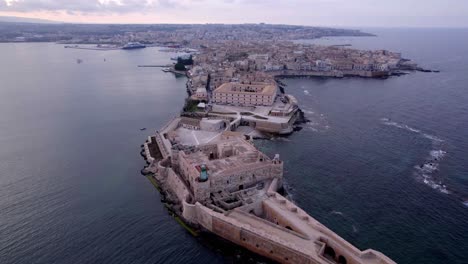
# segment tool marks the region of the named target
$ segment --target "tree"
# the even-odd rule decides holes
[[[186,66],[185,68],[184,64],[178,62],[178,63],[174,65],[174,69],[177,71],[186,71]]]
[[[193,59],[191,54],[190,57],[188,59],[184,59],[180,57],[178,57],[177,62],[178,63],[185,65],[193,65]]]

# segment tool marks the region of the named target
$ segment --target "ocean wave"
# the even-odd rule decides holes
[[[385,125],[392,126],[409,131],[415,133],[421,133],[421,130],[416,129],[404,124],[399,123],[392,121],[391,121],[387,119],[387,121],[383,121],[383,122]]]
[[[440,150],[432,150],[430,153],[431,157],[435,160],[436,160],[436,161],[441,159],[444,158],[447,153],[446,151]]]
[[[289,138],[283,137],[274,137],[269,140],[273,141],[286,142],[290,142],[291,140]]]
[[[328,121],[327,121],[326,117],[322,114],[318,113],[312,109],[308,108],[310,109],[302,109],[302,110],[306,115],[306,116],[309,121],[303,126],[306,130],[314,132],[323,132],[329,129]]]
[[[331,213],[331,214],[340,215],[342,216],[344,214],[342,212],[333,210]]]
[[[419,134],[423,137],[428,139],[434,142],[443,142],[443,140],[438,137],[437,136],[426,133],[424,133],[420,130],[407,125],[402,123],[395,122],[388,118],[381,118],[380,120],[384,125],[391,126],[412,132],[418,134]]]
[[[308,90],[304,90],[304,94],[306,95],[310,95],[310,92]]]
[[[431,176],[426,174],[422,174],[422,181],[427,185],[433,189],[445,194],[449,194],[451,193],[448,189],[446,185],[445,185],[440,181],[435,181]]]
[[[445,194],[450,194],[451,192],[443,182],[442,180],[436,178],[440,163],[443,159],[446,156],[447,152],[441,149],[434,149],[429,152],[429,154],[424,163],[414,166],[416,178],[420,181],[433,189]],[[381,122],[385,125],[391,126],[411,132],[419,135],[431,141],[434,148],[440,147],[440,143],[444,141],[436,136],[425,133],[418,129],[409,126],[405,124],[393,121],[388,118],[381,118]]]
[[[418,165],[420,166],[415,166],[415,168],[423,173],[431,173],[438,170],[438,164],[434,163],[425,163],[427,164]]]
[[[306,114],[314,115],[316,113],[314,111],[308,110],[304,110],[302,111]]]
[[[422,134],[423,136],[424,137],[433,141],[439,142],[443,142],[443,140],[435,136],[428,134],[424,133]]]
[[[424,163],[415,167],[416,171],[417,178],[419,178],[423,183],[427,185],[433,189],[445,194],[449,194],[451,193],[448,189],[446,185],[440,180],[438,180],[434,174],[438,172],[440,163],[443,159],[446,156],[447,152],[442,150],[431,150],[428,157]]]

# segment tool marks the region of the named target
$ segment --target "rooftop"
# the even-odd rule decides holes
[[[234,83],[230,82],[232,83],[225,83],[218,87],[215,91],[216,92],[226,93],[241,94],[250,94],[254,93],[264,95],[273,95],[276,93],[277,89],[276,85],[272,84],[262,83],[264,84],[250,84]]]
[[[263,156],[254,146],[239,138],[232,138],[228,140],[221,140],[211,146],[216,145],[217,151],[219,153],[214,153],[210,155],[211,153],[203,151],[186,152],[186,159],[192,166],[196,167],[202,165],[206,165],[211,175],[213,175],[228,170],[239,169],[249,164],[260,163],[259,157],[262,156],[264,161],[269,160],[268,158]]]

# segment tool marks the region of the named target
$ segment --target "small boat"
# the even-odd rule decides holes
[[[144,131],[148,128],[140,128],[140,131]]]
[[[127,50],[135,49],[139,49],[146,48],[146,45],[142,44],[138,42],[130,42],[128,43],[122,47],[122,49]]]

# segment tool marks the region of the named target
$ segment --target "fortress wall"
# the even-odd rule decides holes
[[[180,202],[185,201],[186,198],[190,196],[190,194],[185,185],[171,168],[168,168],[167,171],[166,184],[168,185],[168,189],[170,189],[176,196]]]
[[[244,247],[254,252],[282,263],[307,263],[305,264],[320,263],[314,261],[306,255],[288,247],[287,244],[282,244],[243,228],[243,224],[225,217],[224,215],[214,212],[211,210],[198,203],[196,203],[198,223],[215,234],[220,236],[234,243]]]
[[[257,163],[253,164],[246,165],[242,168],[236,168],[232,170],[228,170],[221,174],[215,176],[210,179],[210,184],[211,192],[215,192],[221,190],[238,190],[240,185],[243,185],[244,188],[255,185],[260,182],[278,177],[282,177],[282,170],[278,167],[282,168],[282,164],[264,163]]]
[[[198,223],[197,214],[197,206],[194,204],[190,204],[188,203],[184,200],[182,203],[183,208],[182,217],[188,222],[194,224]]]
[[[296,232],[301,234],[305,236],[307,236],[307,234],[302,230],[301,230],[299,226],[285,216],[282,212],[283,211],[277,211],[270,207],[268,203],[263,202],[262,205],[265,218],[271,222],[278,225]]]
[[[166,147],[160,134],[158,132],[155,136],[156,140],[156,142],[161,153],[164,159],[171,155],[170,154],[168,151],[169,151]]]
[[[242,229],[240,233],[240,243],[233,241],[248,249],[261,255],[265,256],[281,263],[319,263],[314,261],[304,254],[287,247],[287,246],[258,235],[248,230]]]
[[[151,137],[149,137],[149,143],[145,143],[144,146],[145,155],[147,159],[147,160],[151,165],[154,161],[154,159],[151,155],[148,144],[152,143],[151,141]]]
[[[268,121],[262,120],[257,120],[249,119],[246,121],[251,122],[255,122],[255,128],[260,131],[264,132],[273,133],[286,134],[292,132],[293,130],[292,124],[289,123],[290,119],[286,122],[280,123],[276,123]]]
[[[222,237],[238,244],[239,244],[240,240],[240,235],[241,227],[237,226],[233,224],[220,219],[221,218],[213,217],[212,222],[212,232]]]
[[[202,226],[209,231],[213,232],[212,217],[213,219],[212,214],[216,213],[214,212],[210,209],[197,202],[196,205],[196,217],[198,224]]]
[[[158,174],[159,174],[158,178],[160,178],[164,180],[167,179],[168,175],[168,168],[161,165],[161,161],[162,162],[161,160],[159,163],[158,161]]]
[[[280,182],[278,178],[275,178],[270,184],[269,188],[268,186],[267,194],[270,195],[274,195],[278,189],[278,188],[282,186],[281,180]]]

